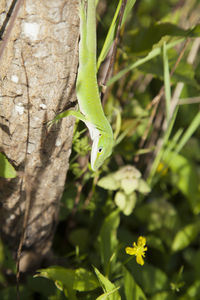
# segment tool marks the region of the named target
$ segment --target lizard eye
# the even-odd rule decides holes
[[[103,149],[103,147],[99,147],[98,150],[99,153],[101,153]]]

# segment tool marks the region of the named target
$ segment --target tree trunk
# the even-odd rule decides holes
[[[27,266],[22,264],[21,269],[24,270],[30,267],[30,258],[36,257],[37,265],[50,249],[58,217],[59,203],[64,187],[71,148],[74,119],[70,117],[63,120],[49,129],[46,124],[59,112],[66,108],[76,99],[74,91],[78,60],[78,49],[79,27],[78,0],[50,0],[46,1],[36,0],[19,0],[15,5],[15,1],[1,0],[0,5],[1,38],[0,51],[0,151],[5,153],[18,172],[18,176],[14,179],[0,179],[0,228],[1,236],[6,244],[16,253],[19,243],[23,225],[24,214],[28,199],[30,200],[30,206],[23,249],[26,259]]]

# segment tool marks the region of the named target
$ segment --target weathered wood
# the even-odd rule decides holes
[[[74,88],[77,70],[78,58],[79,21],[78,10],[78,0],[50,0],[46,1],[34,0],[24,0],[18,12],[10,33],[6,37],[6,31],[13,15],[14,10],[2,35],[1,48],[4,42],[6,45],[0,60],[0,151],[4,152],[8,158],[14,165],[18,171],[18,177],[10,180],[0,179],[0,231],[3,239],[14,252],[18,247],[22,228],[25,205],[27,194],[30,194],[30,210],[26,232],[26,236],[23,249],[32,253],[36,254],[36,261],[43,257],[50,249],[59,211],[59,203],[64,187],[71,148],[73,129],[73,118],[64,119],[57,125],[48,130],[46,122],[50,120],[60,111],[76,99]],[[12,1],[0,1],[0,21],[2,26]]]

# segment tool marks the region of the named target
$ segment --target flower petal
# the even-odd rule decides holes
[[[147,251],[146,240],[146,238],[142,236],[139,236],[139,237],[136,244],[136,242],[133,242],[133,247],[126,247],[125,250],[127,254],[131,255],[135,255],[136,257],[136,262],[141,265],[144,265],[144,261],[143,257],[145,257],[145,251]]]
[[[126,247],[125,250],[127,254],[132,255],[136,255],[136,250],[135,249],[130,247]]]
[[[137,243],[139,247],[144,246],[145,246],[146,242],[146,238],[141,236],[140,236],[137,241]]]
[[[141,265],[144,265],[144,261],[141,255],[137,255],[136,258],[137,263]]]

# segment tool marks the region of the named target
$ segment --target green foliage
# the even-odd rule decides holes
[[[154,50],[152,50],[143,58],[138,59],[136,62],[130,64],[116,75],[111,78],[108,82],[108,85],[110,85],[117,81],[118,80],[130,71],[148,62],[162,53],[162,46],[158,45],[159,46],[152,49]],[[166,48],[169,49],[183,42],[183,39],[179,39],[177,40],[172,42],[166,45]],[[153,72],[153,69],[152,70]]]
[[[119,212],[120,211],[116,210],[106,217],[104,222],[101,228],[100,233],[99,240],[100,238],[100,249],[102,264],[103,264],[105,273],[108,274],[109,270],[109,265],[112,258],[112,263],[114,263],[113,257],[112,257],[116,249],[117,243],[116,234],[117,236],[117,229],[119,225],[120,218],[119,217]]]
[[[14,168],[9,162],[4,154],[0,153],[0,177],[9,178],[15,178],[16,176],[16,172]]]
[[[97,185],[105,189],[109,190],[114,191],[118,190],[114,197],[114,200],[119,209],[126,215],[130,215],[134,209],[137,199],[135,191],[137,191],[143,194],[146,194],[150,192],[150,189],[146,182],[141,178],[141,173],[135,167],[131,166],[125,166],[118,171],[101,178],[98,182]]]
[[[116,22],[120,9],[122,2],[122,0],[119,0],[119,2],[114,16],[111,24],[106,38],[100,54],[98,60],[97,64],[97,68],[98,70],[100,66],[103,61],[108,53],[109,50],[114,40],[115,36],[115,32],[117,24]]]
[[[137,285],[133,277],[130,273],[125,267],[124,269],[124,286],[126,298],[127,299],[141,300],[145,300],[147,299],[141,288]]]
[[[15,274],[16,272],[16,268],[15,261],[14,261],[10,252],[8,248],[3,244],[1,240],[0,241],[0,284],[5,285],[6,283],[5,270],[9,270],[8,269],[13,273]],[[10,289],[6,291],[5,294],[10,293]],[[4,293],[3,291],[2,293]]]
[[[95,272],[102,287],[105,293],[96,299],[101,300],[105,299],[110,300],[121,300],[121,298],[117,290],[118,290],[115,285],[99,272],[98,269],[94,268]]]
[[[97,62],[97,70],[106,57],[111,46],[115,38],[115,36],[117,25],[117,18],[122,4],[122,0],[119,0],[117,8],[115,13],[111,24],[107,35],[103,46]],[[126,5],[122,21],[122,25],[124,24],[130,12],[136,1],[137,0],[128,0]]]
[[[172,176],[171,180],[172,180],[174,185],[186,196],[190,204],[191,208],[195,214],[199,214],[200,210],[199,195],[199,176],[196,168],[191,161],[184,157],[175,153],[166,153],[164,157],[164,162],[168,162],[169,168],[173,171]]]
[[[200,25],[198,25],[191,29],[187,30],[185,30],[174,24],[170,23],[159,23],[161,22],[152,24],[148,27],[143,28],[137,31],[130,32],[131,39],[128,40],[132,43],[128,46],[130,46],[132,51],[136,53],[144,53],[151,50],[152,46],[156,44],[162,39],[162,44],[165,39],[162,38],[167,37],[194,37],[199,35]]]
[[[4,300],[16,299],[16,288],[14,287],[7,287],[5,288],[0,293],[0,298]],[[31,294],[31,291],[26,289],[27,288],[21,287],[20,289],[20,293],[21,297],[25,300],[32,300],[33,298]]]
[[[168,285],[168,280],[167,276],[163,271],[156,267],[146,264],[145,263],[144,268],[145,270],[141,272],[140,271],[138,266],[134,266],[133,271],[134,278],[136,279],[139,285],[143,287],[143,291],[147,294],[153,294],[159,291],[166,289]]]
[[[178,232],[174,238],[171,248],[172,248],[172,251],[177,251],[181,250],[185,248],[191,244],[191,242],[195,240],[200,230],[200,223],[199,221],[193,224],[190,224],[186,226]]]
[[[88,144],[88,139],[86,135],[85,137],[84,137],[80,139],[75,141],[74,144],[74,149],[80,156],[84,156],[87,155],[88,151],[89,151],[90,147]]]
[[[65,268],[58,266],[54,266],[56,267],[52,267],[45,269],[43,269],[39,270],[39,274],[35,275],[36,276],[40,276],[53,280],[58,289],[62,290],[69,299],[75,300],[77,299],[76,295],[76,291],[84,292],[85,291],[90,291],[95,289],[99,286],[97,281],[94,275],[90,272],[82,268],[81,268],[74,270]]]

